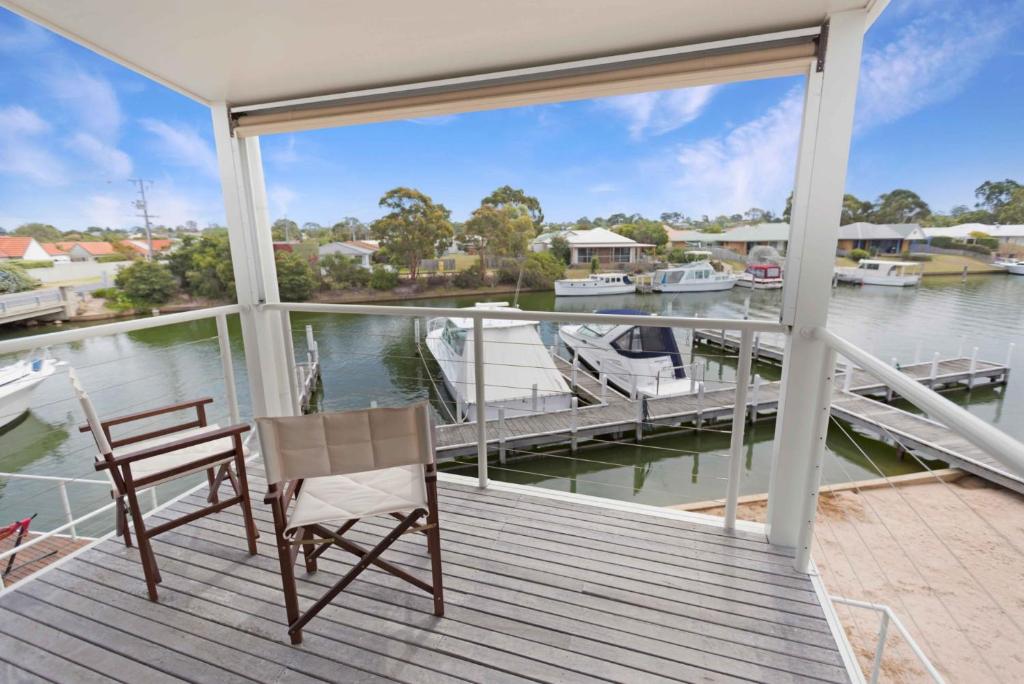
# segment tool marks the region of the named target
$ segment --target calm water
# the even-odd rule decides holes
[[[930,358],[936,350],[949,357],[978,345],[981,359],[1004,361],[1009,343],[1016,342],[1024,364],[1024,278],[979,275],[962,284],[959,278],[930,279],[921,288],[838,288],[833,294],[830,322],[832,329],[886,360],[896,355],[903,363]],[[662,505],[723,497],[729,436],[724,430],[685,431],[646,440],[642,446],[608,444],[580,450],[575,459],[562,452],[491,466],[493,478],[595,495]],[[113,415],[204,395],[216,398],[210,419],[226,422],[221,368],[213,321],[206,321],[85,341],[51,350],[54,355],[77,368],[102,415]],[[396,404],[429,397],[442,417],[446,411],[429,378],[438,378],[436,366],[427,366],[415,355],[412,320],[354,316],[296,315],[291,318],[296,331],[311,323],[320,345],[324,378],[323,409]],[[35,393],[32,411],[20,422],[0,434],[0,471],[104,479],[92,469],[92,438],[77,431],[82,418],[63,373],[46,381]],[[710,317],[740,317],[749,296],[751,316],[776,318],[782,293],[736,291],[685,295],[622,296],[555,300],[552,293],[525,293],[518,302],[523,309],[586,312],[599,308],[636,308],[667,314]],[[833,425],[829,437],[824,479],[839,482],[878,476],[876,467],[891,475],[917,469],[911,458],[900,462],[893,448],[851,432],[849,436]],[[1024,439],[1024,381],[1014,376],[1008,387],[953,392],[948,396],[1019,439]],[[0,524],[38,511],[37,528],[46,529],[62,519],[59,494],[54,484],[0,479]],[[765,420],[748,429],[742,494],[759,493],[767,489],[774,422]],[[69,485],[72,507],[77,515],[110,501],[104,486]],[[707,361],[707,379],[728,382],[734,377],[731,361],[698,347],[697,358]],[[231,327],[240,402],[245,410],[249,395],[236,320]],[[467,306],[474,301],[461,297],[410,302],[416,305]],[[760,365],[756,370],[768,379],[778,378],[779,369]],[[549,344],[555,340],[555,327],[544,324],[540,333]],[[82,529],[88,534],[110,524],[104,519]],[[161,498],[179,491],[182,485],[167,486],[160,491]],[[297,351],[305,347],[297,334]]]

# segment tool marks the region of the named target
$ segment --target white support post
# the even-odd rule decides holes
[[[421,355],[421,329],[420,331],[421,322],[419,318],[415,318],[413,321],[414,331],[414,342],[415,352],[417,355]]]
[[[750,421],[755,422],[758,417],[759,396],[762,379],[759,374],[755,374],[753,380],[752,396],[750,410]]]
[[[876,652],[874,657],[870,680],[870,684],[877,684],[881,673],[882,664],[884,659],[884,654],[889,624],[890,620],[888,611],[881,611],[881,617],[879,630],[877,638]]]
[[[480,488],[488,488],[486,420],[486,406],[484,360],[484,346],[483,319],[478,317],[473,320],[474,341],[474,377],[476,408],[476,413],[478,472],[478,479]],[[536,385],[534,385],[534,395],[536,398]]]
[[[697,397],[697,421],[696,425],[698,430],[702,429],[703,419],[704,398],[705,388],[703,380],[698,382]]]
[[[578,442],[577,438],[578,422],[578,397],[574,396],[571,398],[570,409],[570,421],[571,443],[571,452],[575,454],[577,450]]]
[[[756,361],[760,356],[760,335],[755,335],[753,343],[753,357]]]
[[[744,444],[747,401],[747,389],[752,363],[752,332],[744,330],[741,335],[735,391],[735,398],[731,431],[730,454],[726,499],[725,519],[724,528],[731,531],[735,529]]]
[[[819,393],[816,398],[817,410],[813,418],[814,441],[811,467],[806,473],[806,478],[803,487],[801,524],[797,544],[795,566],[798,571],[805,573],[809,571],[810,556],[815,524],[819,491],[831,408],[832,388],[835,370],[836,352],[830,349],[825,353],[825,362],[821,370],[824,379],[819,388]]]
[[[855,367],[852,361],[846,358],[843,391],[848,394],[852,388],[853,376],[855,371]]]
[[[292,407],[293,415],[302,415],[302,397],[305,380],[305,374],[296,371],[302,370],[296,366],[293,335],[290,320],[290,313],[285,311],[280,313],[281,337],[284,350],[288,374],[289,378],[295,378],[293,382],[289,383],[289,394]]]
[[[71,508],[65,481],[61,480],[59,483],[59,491],[66,521],[70,526],[70,532],[73,539],[78,539],[76,527],[73,523],[74,519]]]
[[[155,510],[159,504],[158,502],[157,489],[155,485],[149,488],[151,503],[151,510]]]
[[[505,416],[505,406],[498,406],[498,438],[499,450],[498,454],[499,458],[499,465],[506,465],[506,448],[505,443],[506,439]]]
[[[458,391],[455,392],[456,396],[456,423],[461,423],[465,422],[465,408],[462,397],[462,393]]]
[[[863,37],[866,26],[866,10],[855,10],[831,14],[822,71],[812,61],[808,68],[794,192],[781,323],[790,327],[786,342],[768,498],[767,530],[770,543],[795,548],[807,531],[805,524],[805,497],[808,478],[819,473],[820,463],[818,420],[826,369],[826,345],[814,337],[813,330],[827,323],[833,270],[852,129]],[[834,366],[827,369],[828,374],[834,374]]]
[[[938,372],[940,356],[940,352],[935,352],[932,359],[929,374],[929,386],[934,388],[936,384]]]
[[[973,387],[977,366],[979,348],[975,345],[972,349],[971,359],[970,357],[969,375],[968,388]]]
[[[237,387],[234,372],[233,358],[231,352],[229,331],[226,315],[218,315],[216,320],[219,348],[225,387],[225,394],[232,424],[238,424],[240,420],[240,415],[237,396]]]
[[[638,396],[635,401],[636,411],[636,418],[635,437],[637,443],[642,442],[643,438],[645,401],[643,396]]]
[[[571,375],[571,383],[570,385],[573,390],[575,390],[577,386],[578,377],[579,357],[577,353],[574,353],[572,358]]]
[[[226,215],[237,299],[241,308],[240,315],[247,373],[254,417],[291,415],[294,409],[289,387],[292,381],[280,331],[279,313],[262,309],[263,304],[280,302],[265,188],[258,137],[239,139],[232,134],[227,104],[220,102],[211,105],[213,129]]]
[[[599,377],[601,386],[601,394],[600,398],[602,403],[607,403],[608,378],[606,374],[602,372],[603,373],[599,373]]]

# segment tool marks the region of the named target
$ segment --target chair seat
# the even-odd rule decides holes
[[[288,531],[308,525],[327,523],[341,524],[348,520],[393,512],[408,512],[417,508],[427,508],[423,465],[408,465],[350,474],[309,478],[304,480],[288,523]]]
[[[233,450],[233,439],[229,436],[205,443],[140,460],[129,464],[133,479],[137,480],[190,463],[220,452]],[[172,442],[198,436],[220,429],[219,425],[211,424],[204,427],[188,429],[136,443],[126,445],[112,449],[115,458],[147,449],[168,444]],[[211,464],[202,464],[183,472],[163,478],[147,486],[172,480],[232,461],[234,457],[233,453]],[[248,449],[243,447],[244,452],[248,456]]]

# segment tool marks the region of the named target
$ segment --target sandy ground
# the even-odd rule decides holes
[[[949,682],[1024,682],[1024,497],[968,475],[954,482],[826,493],[820,496],[813,556],[830,594],[889,605]],[[869,673],[877,639],[878,613],[837,604],[837,611],[865,669]],[[889,630],[881,680],[888,682],[931,681],[893,627]],[[741,518],[763,521],[766,510],[764,501],[741,503]],[[720,513],[721,509],[708,508],[705,513]]]

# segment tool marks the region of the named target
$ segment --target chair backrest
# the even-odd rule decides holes
[[[268,483],[272,484],[295,479],[362,472],[399,466],[428,464],[434,462],[434,441],[429,406],[426,401],[401,408],[379,408],[291,417],[257,418],[257,425]]]
[[[73,368],[69,368],[68,376],[75,394],[82,408],[98,451],[96,457],[98,461],[105,455],[113,452],[105,433],[102,428],[101,422],[89,395],[84,389],[78,376]]]

